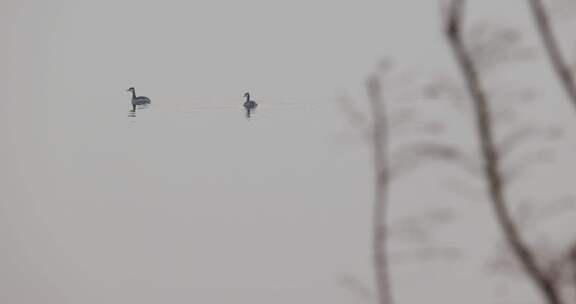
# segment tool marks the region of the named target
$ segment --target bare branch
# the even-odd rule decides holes
[[[509,164],[504,168],[502,170],[502,174],[503,178],[507,185],[518,180],[528,169],[527,165],[536,165],[541,164],[548,163],[553,160],[554,154],[551,150],[542,149],[541,150],[519,156],[517,161],[511,164]]]
[[[502,156],[508,155],[510,153],[522,143],[532,138],[537,135],[538,131],[541,131],[532,126],[527,126],[514,131],[507,135],[498,143],[499,151]]]
[[[367,82],[367,89],[370,102],[372,115],[373,157],[375,172],[373,219],[373,256],[375,268],[375,279],[378,302],[380,304],[392,304],[387,246],[387,204],[389,180],[388,161],[388,132],[385,105],[382,94],[380,79],[376,76],[371,76]]]
[[[539,206],[527,199],[522,200],[521,204],[517,208],[515,212],[518,216],[518,224],[527,230],[531,228],[535,227],[539,224],[545,223],[550,220],[559,216],[572,212],[576,209],[576,202],[572,196],[566,196],[549,202],[546,202],[544,206]]]
[[[412,243],[416,242],[420,243],[424,243],[428,242],[432,239],[431,235],[431,231],[438,226],[444,225],[452,221],[454,217],[454,211],[449,208],[437,208],[416,216],[408,216],[395,221],[389,224],[388,232],[390,240],[402,241]]]
[[[504,192],[505,187],[501,173],[500,159],[497,150],[493,132],[493,126],[490,107],[479,77],[478,72],[461,36],[462,28],[463,0],[453,0],[450,5],[448,18],[445,23],[445,33],[454,54],[456,61],[460,68],[468,90],[473,102],[476,119],[476,127],[481,146],[481,153],[483,158],[485,175],[488,185],[488,189],[496,218],[503,232],[506,242],[511,248],[516,258],[521,264],[527,276],[535,285],[549,304],[562,304],[561,296],[553,283],[538,265],[534,255],[521,236],[517,226],[511,216]]]
[[[445,144],[430,142],[419,142],[415,143],[407,144],[394,151],[392,159],[394,160],[390,169],[392,178],[396,178],[410,171],[419,165],[424,161],[446,161],[455,164],[466,172],[472,175],[477,175],[478,171],[477,165],[464,153],[455,147]]]
[[[566,92],[574,107],[576,107],[576,84],[574,81],[574,76],[569,66],[564,59],[559,45],[553,33],[547,13],[541,0],[530,0],[529,2],[531,10],[533,14],[536,25],[551,63]]]
[[[447,12],[445,25],[445,34],[449,37],[460,37],[460,33],[461,29],[460,24],[462,23],[461,20],[463,17],[463,9],[465,2],[464,0],[451,0],[448,4],[446,11]]]
[[[397,251],[392,253],[392,259],[397,263],[407,264],[416,261],[422,262],[443,261],[441,260],[454,262],[453,261],[462,257],[462,252],[460,249],[450,246],[421,246],[403,251]]]
[[[451,79],[444,77],[439,77],[424,85],[422,89],[422,93],[425,98],[444,100],[449,100],[455,106],[460,110],[462,105],[456,102],[463,100],[464,93]]]
[[[475,39],[470,42],[469,51],[477,67],[484,72],[500,65],[505,62],[512,62],[527,59],[533,57],[533,50],[521,44],[522,40],[522,33],[517,29],[505,26],[495,27],[489,24],[480,24],[473,27],[469,34]]]
[[[576,244],[571,248],[570,253],[570,261],[572,276],[572,282],[574,289],[575,293],[576,291]]]
[[[343,274],[339,276],[338,281],[339,285],[350,291],[358,297],[362,302],[366,303],[370,303],[372,298],[372,294],[370,288],[363,283],[365,282],[360,281],[357,277],[350,274]]]
[[[344,113],[351,124],[355,127],[360,129],[364,129],[367,124],[368,120],[365,114],[354,105],[352,100],[346,96],[341,96],[336,99],[336,104]]]

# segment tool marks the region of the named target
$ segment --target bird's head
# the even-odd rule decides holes
[[[244,95],[244,97],[249,97],[250,95],[247,91]]]
[[[134,90],[134,87],[129,87],[131,88],[127,89],[127,91],[132,92],[134,92],[135,88]]]

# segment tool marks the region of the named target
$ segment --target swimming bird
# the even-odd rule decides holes
[[[251,100],[250,99],[250,95],[247,91],[244,95],[245,98],[246,96],[246,100],[244,104],[243,105],[247,112],[246,113],[248,118],[250,118],[250,114],[252,110],[254,110],[257,106],[258,105],[255,101]]]
[[[130,87],[127,91],[133,92],[132,93],[132,98],[131,102],[132,102],[133,111],[135,111],[136,107],[136,105],[141,105],[150,104],[151,102],[151,100],[147,97],[143,96],[139,96],[137,97],[135,93],[135,89],[134,87]]]

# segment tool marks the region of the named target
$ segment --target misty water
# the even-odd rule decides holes
[[[424,78],[458,74],[439,30],[437,1],[211,1],[23,1],[9,0],[0,2],[0,36],[4,42],[0,65],[0,302],[14,304],[46,303],[117,304],[195,303],[212,304],[372,303],[371,227],[373,195],[373,174],[365,80],[388,55],[400,72],[392,74],[396,82],[384,84],[386,96],[399,95],[438,123],[443,142],[460,145],[475,160],[477,148],[471,116],[466,106],[446,107],[454,101],[418,102],[396,91],[412,93]],[[502,251],[481,179],[445,162],[431,162],[393,181],[390,202],[392,286],[397,303],[531,303],[538,295],[516,274],[507,274],[494,260]],[[570,202],[574,162],[564,160],[524,173],[524,180],[512,188],[511,201],[524,202],[527,197],[543,203],[558,199]],[[556,85],[537,78],[551,79],[549,66],[512,70],[514,86],[522,74],[529,85],[543,86],[542,103],[526,110],[530,122],[559,124],[573,130],[573,118]],[[474,1],[474,13],[504,19],[519,12],[519,1]],[[346,95],[363,116],[359,125],[335,101]],[[130,87],[153,102],[131,113]],[[574,221],[566,217],[547,234],[551,243],[568,235],[562,225]],[[246,90],[259,105],[248,120],[242,106]],[[574,141],[566,141],[554,158],[572,160]],[[409,132],[394,136],[391,141],[410,140]],[[505,88],[507,78],[490,78]]]
[[[14,113],[29,113],[12,124],[7,150],[13,158],[7,166],[10,176],[3,175],[3,197],[2,208],[2,236],[8,246],[3,253],[4,260],[3,297],[22,303],[42,300],[52,303],[116,303],[135,302],[144,303],[201,301],[207,303],[230,303],[238,301],[291,303],[295,301],[328,301],[348,292],[338,286],[339,273],[362,268],[346,266],[356,256],[359,267],[367,262],[367,248],[349,251],[350,241],[342,242],[342,237],[355,235],[353,242],[368,244],[368,223],[363,224],[361,217],[368,216],[370,177],[353,173],[368,169],[365,157],[351,156],[338,140],[337,122],[324,119],[327,115],[336,115],[336,110],[327,103],[268,102],[263,99],[250,119],[246,118],[240,97],[236,103],[173,102],[152,96],[152,104],[130,112],[129,94],[118,93],[118,100],[105,100],[86,110],[77,109],[61,114],[62,104],[45,105],[40,112],[14,105],[9,109]],[[359,198],[349,187],[355,183],[366,189]],[[353,224],[350,219],[355,213],[358,220]],[[22,292],[28,288],[35,293]]]
[[[152,104],[130,112],[130,95],[122,89],[106,92],[106,97],[86,96],[81,89],[48,88],[57,101],[49,104],[9,102],[3,105],[14,116],[3,121],[9,125],[4,162],[1,236],[6,246],[3,252],[3,297],[14,303],[44,302],[51,303],[154,303],[163,302],[244,303],[315,303],[322,302],[345,303],[363,301],[371,289],[370,228],[372,193],[371,157],[365,137],[351,126],[334,101],[279,101],[254,98],[260,104],[250,119],[246,118],[241,99],[210,101],[162,98],[137,88],[137,93],[152,98]],[[427,248],[425,243],[400,243],[393,252],[400,294],[410,295],[410,289],[416,286],[424,293],[447,299],[455,298],[446,284],[455,285],[454,275],[468,268],[461,285],[471,279],[486,283],[458,248],[467,243],[450,229],[441,238],[455,241]],[[413,203],[393,207],[395,220],[410,214],[439,221],[435,225],[450,223],[459,200],[429,202],[421,197],[446,192],[427,176],[417,177],[397,186],[402,199]],[[26,100],[40,100],[42,93],[28,90]],[[458,215],[462,220],[483,221],[475,213],[473,218]],[[431,285],[428,276],[446,278]],[[482,289],[473,288],[470,292],[484,293]],[[409,190],[417,183],[419,192]]]

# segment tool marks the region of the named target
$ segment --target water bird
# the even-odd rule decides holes
[[[136,107],[136,105],[144,105],[149,104],[152,102],[151,101],[148,97],[142,96],[136,96],[135,89],[134,87],[130,87],[127,91],[132,92],[132,98],[131,102],[132,102],[133,111],[135,111]]]
[[[250,101],[250,96],[249,92],[247,92],[243,95],[246,99],[245,103],[243,105],[246,110],[246,114],[248,118],[250,118],[250,114],[252,110],[254,110],[257,106],[258,105],[255,101],[251,100]]]

